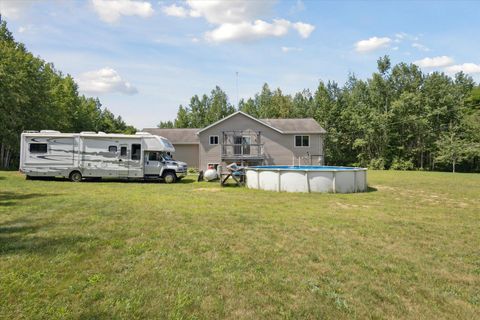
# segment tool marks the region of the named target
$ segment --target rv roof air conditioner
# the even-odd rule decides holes
[[[48,133],[52,134],[53,132],[53,134],[60,133],[60,131],[52,130],[41,130],[40,133]]]

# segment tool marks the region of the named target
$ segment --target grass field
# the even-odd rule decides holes
[[[231,187],[220,189],[218,183],[199,183],[187,178],[180,184],[103,182],[28,181],[17,172],[0,172],[0,318],[88,319],[103,318],[239,319],[278,318],[302,319],[341,318],[473,319],[480,314],[480,174],[372,171],[368,173],[371,192],[360,194],[285,194]]]

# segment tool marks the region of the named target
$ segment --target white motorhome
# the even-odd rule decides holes
[[[105,178],[162,179],[169,184],[187,175],[187,167],[186,163],[171,159],[171,155],[175,150],[169,140],[163,137],[142,132],[138,132],[134,135],[118,134],[108,134],[100,132],[63,133],[50,130],[43,130],[39,132],[27,131],[21,134],[20,171],[26,174],[27,178],[34,177],[64,177],[76,182],[86,178]]]

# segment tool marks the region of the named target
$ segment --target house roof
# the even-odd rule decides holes
[[[279,132],[280,133],[282,133],[282,131],[248,114],[241,111],[237,111],[227,116],[202,129],[199,129],[201,130],[197,132],[200,133],[210,128],[215,126],[224,121],[238,114],[240,114],[247,117],[272,129]]]
[[[143,129],[143,131],[162,136],[168,139],[174,144],[198,144],[199,142],[198,134],[205,130],[214,126],[232,117],[237,114],[241,114],[278,132],[283,134],[306,133],[318,134],[321,133],[326,133],[326,131],[319,125],[317,121],[312,118],[298,119],[258,119],[240,111],[234,113],[204,128],[177,128],[173,129],[147,128]]]
[[[171,143],[176,144],[198,144],[199,142],[197,132],[202,129],[196,128],[177,128],[173,129],[155,128],[146,128],[142,131],[147,132],[155,135],[159,135],[164,137],[168,139]]]
[[[263,122],[269,125],[278,129],[283,133],[287,134],[292,133],[326,133],[325,129],[320,126],[317,121],[312,118],[304,118],[302,119],[259,119]]]

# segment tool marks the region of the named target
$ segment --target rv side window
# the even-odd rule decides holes
[[[141,158],[141,145],[139,144],[132,144],[132,150],[131,159],[134,160],[140,160]]]
[[[30,153],[47,153],[47,144],[45,143],[30,143],[29,145],[29,149]]]
[[[127,147],[121,147],[120,154],[122,156],[126,156],[127,154]]]
[[[110,151],[108,152],[116,153],[117,151],[117,146],[109,146],[108,150]]]

